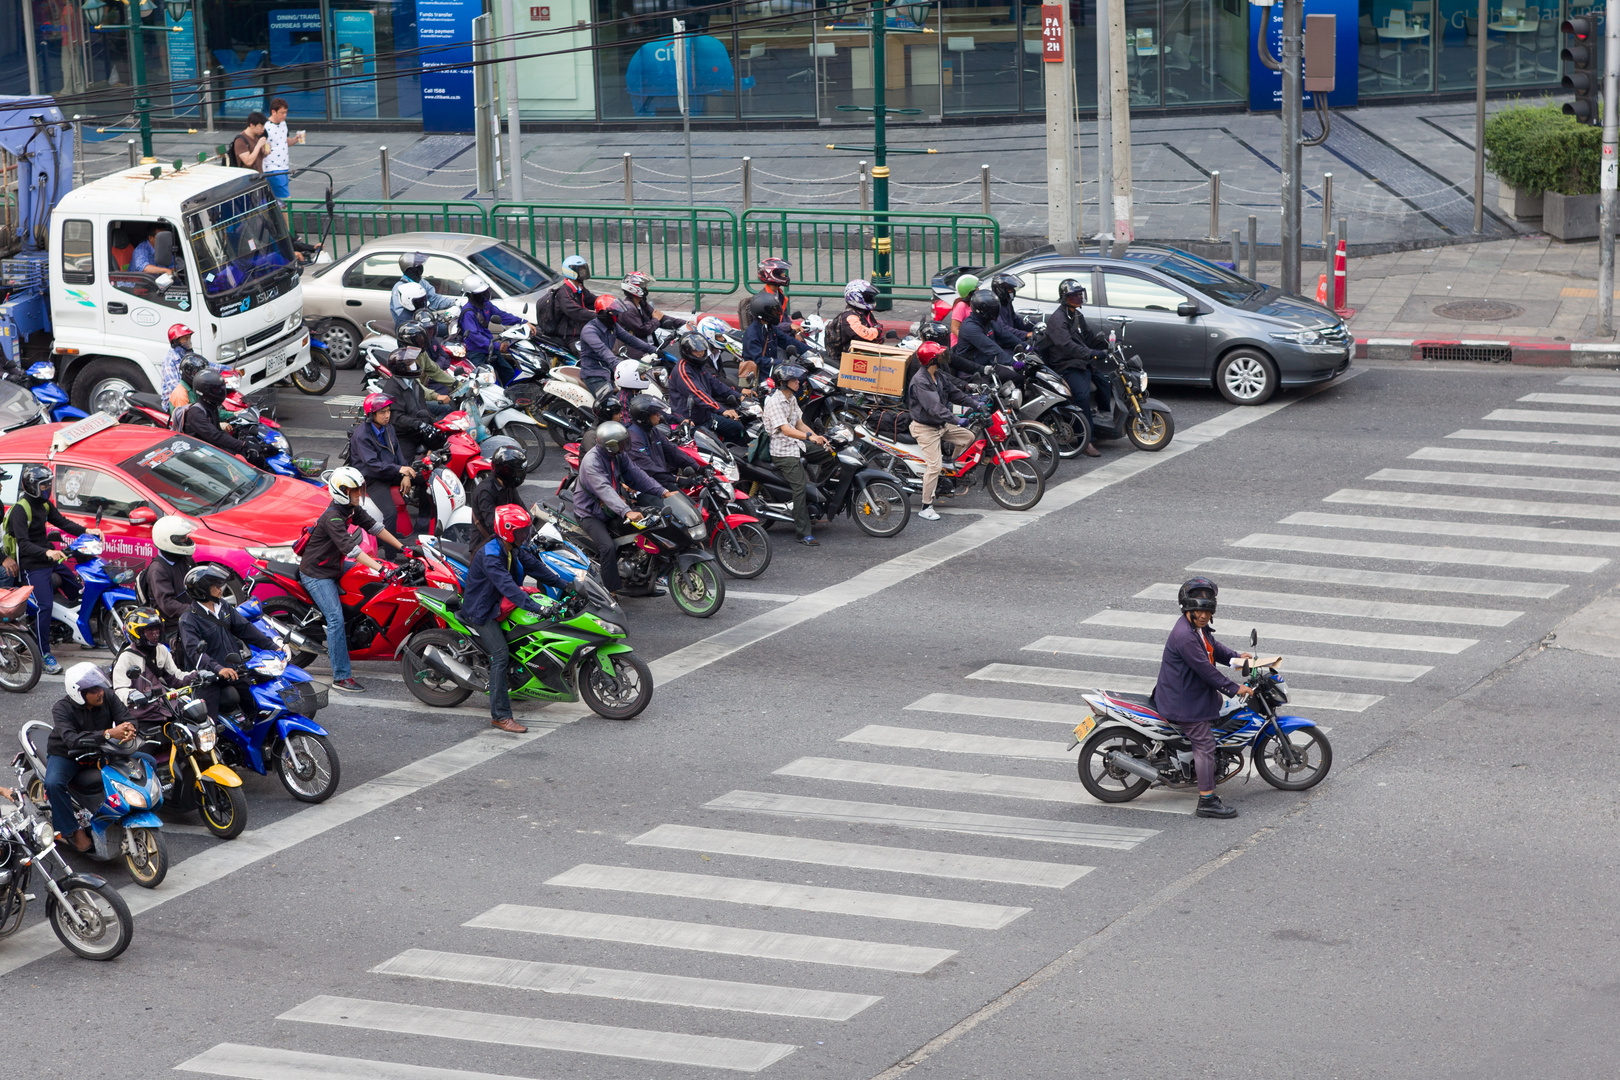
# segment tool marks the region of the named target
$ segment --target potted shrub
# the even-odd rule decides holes
[[[1533,135],[1550,120],[1548,112],[1561,113],[1557,106],[1547,103],[1540,106],[1517,104],[1496,112],[1488,118],[1484,130],[1484,142],[1488,169],[1499,178],[1499,210],[1518,220],[1537,220],[1543,217],[1543,192],[1545,188],[1536,163],[1526,148]]]
[[[1522,221],[1539,215],[1547,232],[1562,240],[1586,239],[1597,236],[1596,216],[1601,130],[1563,114],[1559,105],[1546,101],[1538,104],[1521,104],[1499,111],[1486,122],[1485,145],[1489,167],[1501,182],[1500,207]]]

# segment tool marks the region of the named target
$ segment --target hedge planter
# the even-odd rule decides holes
[[[1499,210],[1519,221],[1541,220],[1544,215],[1543,192],[1516,187],[1505,181],[1499,181]]]
[[[1591,194],[1568,196],[1549,191],[1544,196],[1543,228],[1548,234],[1561,241],[1567,242],[1594,239],[1599,236],[1599,208],[1600,194]]]

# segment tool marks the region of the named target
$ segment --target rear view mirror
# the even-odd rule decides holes
[[[158,520],[158,516],[154,510],[147,506],[138,506],[130,511],[128,518],[129,523],[134,526],[147,527],[152,525]]]
[[[805,317],[802,311],[795,310],[790,313],[790,318],[794,320],[801,320]]]
[[[1200,315],[1200,309],[1198,304],[1191,302],[1184,302],[1178,305],[1177,312],[1178,316],[1185,318],[1192,318]]]
[[[889,329],[885,335],[885,340],[898,340],[900,335],[897,330]]]
[[[172,233],[165,230],[156,233],[153,238],[152,243],[155,264],[161,266],[168,266],[173,262],[174,250],[174,237]]]
[[[1250,635],[1250,643],[1251,647],[1256,646],[1258,641],[1257,630],[1252,628]]]

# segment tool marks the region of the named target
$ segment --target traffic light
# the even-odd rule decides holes
[[[1562,77],[1561,84],[1564,89],[1573,91],[1576,100],[1563,106],[1563,113],[1576,117],[1579,122],[1596,124],[1599,119],[1596,95],[1599,90],[1599,74],[1596,69],[1597,58],[1595,48],[1597,30],[1596,21],[1592,16],[1574,16],[1561,23],[1561,32],[1569,36],[1570,42],[1561,50],[1560,59],[1570,64],[1570,71]]]

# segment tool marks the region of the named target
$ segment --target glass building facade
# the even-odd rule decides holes
[[[890,8],[883,72],[874,71],[868,9],[819,0],[760,0],[728,6],[663,0],[517,0],[520,108],[526,120],[629,125],[678,117],[671,19],[685,18],[693,119],[698,123],[770,120],[865,124],[878,77],[891,108],[911,110],[891,122],[933,122],[956,117],[1037,117],[1043,110],[1039,5],[1018,0],[951,0]],[[437,40],[465,40],[459,24],[491,6],[484,0],[194,0],[177,33],[140,35],[146,74],[162,116],[199,117],[198,80],[205,72],[221,117],[243,116],[280,95],[297,122],[394,123],[423,117],[422,55],[433,27],[446,28]],[[1591,5],[1495,6],[1483,29],[1469,0],[1333,0],[1306,0],[1307,12],[1323,7],[1357,22],[1356,101],[1472,93],[1479,33],[1486,34],[1488,88],[1536,92],[1560,85],[1560,20]],[[1117,0],[1124,5],[1131,103],[1141,109],[1247,107],[1255,25],[1248,0]],[[104,116],[134,80],[129,34],[89,26],[78,0],[0,0],[0,93],[91,94]],[[1070,3],[1078,99],[1083,111],[1096,107],[1095,0]],[[124,3],[109,0],[101,22],[125,23]],[[148,22],[170,19],[153,0],[132,0],[153,9]]]

